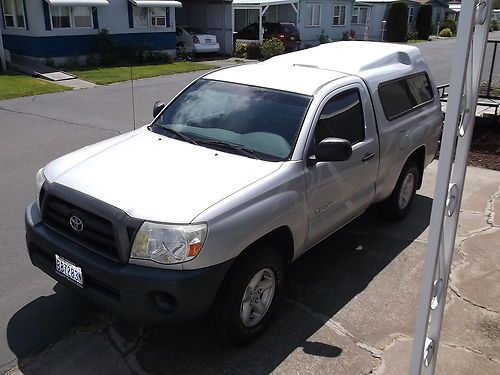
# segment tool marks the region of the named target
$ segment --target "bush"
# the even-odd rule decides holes
[[[491,21],[490,26],[490,31],[498,31],[500,30],[500,26],[498,22],[494,17]]]
[[[95,67],[99,65],[99,59],[97,55],[91,54],[87,56],[86,61],[86,66],[91,67]]]
[[[332,42],[332,40],[329,35],[324,33],[324,28],[323,30],[322,28],[321,33],[318,37],[319,39],[319,43],[322,44],[328,43]]]
[[[432,30],[432,5],[428,4],[421,5],[417,15],[416,25],[416,29],[418,33],[418,38],[420,39],[427,40],[431,34]]]
[[[457,28],[456,22],[452,20],[445,20],[440,24],[440,28],[443,29],[443,28],[447,28],[451,30],[452,34],[456,34]]]
[[[102,65],[112,65],[119,59],[114,51],[114,46],[110,36],[108,30],[104,29],[100,29],[98,35],[98,45],[99,51],[100,61]]]
[[[247,58],[256,60],[260,58],[260,46],[258,42],[252,42],[254,43],[250,43],[247,47]]]
[[[442,37],[452,37],[452,31],[448,28],[444,28],[446,29],[442,29],[439,33],[439,36]]]
[[[408,7],[406,3],[396,2],[391,5],[389,12],[387,23],[387,40],[390,42],[405,42],[407,39],[407,29]]]
[[[248,54],[248,44],[246,43],[237,43],[235,51],[235,56],[241,58],[247,58]]]
[[[285,46],[284,46],[283,42],[276,38],[273,38],[269,39],[265,39],[260,48],[261,56],[265,59],[267,59],[277,55],[283,54],[285,50]]]

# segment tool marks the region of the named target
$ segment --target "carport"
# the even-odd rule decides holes
[[[233,41],[232,33],[233,29],[231,1],[219,0],[183,0],[181,9],[176,9],[176,26],[188,26],[200,28],[208,33],[216,36],[221,48],[220,52],[227,55],[232,55]]]
[[[268,15],[272,9],[276,11],[276,13],[272,12],[276,19],[268,19],[268,21],[279,21],[278,7],[289,5],[292,7],[287,7],[287,15],[291,14],[290,10],[293,10],[294,14],[294,21],[296,25],[298,22],[298,0],[233,0],[233,28],[236,32],[238,27],[237,13],[237,11],[245,11],[247,12],[245,16],[246,23],[251,23],[249,15],[249,10],[255,10],[256,15],[258,14],[256,21],[259,25],[259,42],[262,43],[264,31],[262,26],[263,22],[263,16]],[[285,20],[290,21],[290,18]],[[239,16],[238,19],[242,19]]]

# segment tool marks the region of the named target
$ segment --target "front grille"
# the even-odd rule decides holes
[[[114,260],[119,260],[117,241],[115,237],[113,225],[109,220],[86,210],[71,203],[54,196],[48,195],[43,205],[43,220],[47,226],[59,233],[92,250],[108,257]],[[77,216],[83,224],[83,229],[77,232],[70,224],[70,217]]]

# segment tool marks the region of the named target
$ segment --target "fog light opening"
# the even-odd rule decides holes
[[[177,305],[177,300],[171,295],[165,292],[154,292],[153,298],[156,305],[162,310],[169,313],[174,311],[176,309]]]

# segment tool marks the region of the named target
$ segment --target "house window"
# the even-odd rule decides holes
[[[321,4],[312,3],[308,3],[307,5],[306,3],[306,27],[313,27],[320,26],[321,10]]]
[[[170,27],[169,17],[169,13],[166,8],[162,7],[133,7],[133,13],[134,27]]]
[[[346,16],[346,5],[334,5],[333,8],[333,25],[336,26],[345,26]]]
[[[25,23],[24,8],[22,0],[2,0],[3,13],[4,19],[4,23],[6,28],[25,28]]]
[[[50,8],[51,15],[52,29],[71,28],[93,28],[92,9],[89,7],[76,7],[56,6]]]
[[[368,8],[366,7],[354,7],[351,22],[353,24],[362,24],[362,25],[366,24],[367,20]]]
[[[412,24],[413,22],[414,8],[410,7],[408,9],[408,24]]]

